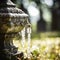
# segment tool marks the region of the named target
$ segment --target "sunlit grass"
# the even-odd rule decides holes
[[[36,59],[36,60],[59,60],[60,59],[60,38],[59,37],[56,37],[54,38],[52,37],[52,38],[48,38],[48,37],[47,38],[44,38],[44,39],[42,38],[42,39],[36,39],[35,40],[33,39],[31,40],[31,44],[30,45],[32,46],[30,48],[30,52],[32,53],[30,57],[31,58],[31,60],[35,60]],[[28,45],[26,40],[25,47],[23,49],[21,44],[21,40],[14,40],[14,44],[15,44],[15,46],[17,46],[18,47],[18,51],[20,51],[20,52],[24,52],[26,58],[27,56]],[[42,40],[43,39],[43,40]]]

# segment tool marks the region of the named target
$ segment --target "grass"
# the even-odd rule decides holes
[[[27,45],[28,42],[26,40],[24,47],[24,49],[21,44],[21,40],[14,40],[15,45],[18,47],[19,47],[18,50],[24,53],[24,60],[60,60],[60,38],[58,37],[50,37],[52,38],[48,37],[43,37],[45,38],[42,38],[38,39],[40,38],[36,39],[35,38],[31,40],[30,49],[30,58],[28,58],[28,43]]]
[[[32,39],[37,39],[44,38],[48,37],[51,38],[54,37],[52,38],[59,37],[60,37],[60,32],[39,32],[41,33],[32,32]]]

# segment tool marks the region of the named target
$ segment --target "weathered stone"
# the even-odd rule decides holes
[[[12,60],[12,56],[18,52],[18,48],[14,46],[14,44],[13,44],[13,39],[19,31],[20,32],[28,24],[28,20],[27,19],[28,18],[28,15],[23,12],[22,10],[16,7],[15,4],[11,2],[10,0],[2,0],[0,1],[0,56],[1,58],[0,58],[1,60],[9,60],[9,59]],[[14,60],[16,60],[15,58]],[[20,54],[20,53],[19,53]],[[8,58],[7,57],[8,57]],[[15,57],[16,58],[16,57]],[[5,59],[6,58],[6,59]]]

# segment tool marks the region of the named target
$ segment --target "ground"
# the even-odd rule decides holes
[[[15,46],[18,46],[19,48],[18,48],[18,51],[23,52],[24,53],[24,59],[28,58],[28,54],[30,57],[28,60],[60,60],[60,38],[59,37],[55,37],[55,38],[48,38],[48,37],[47,38],[42,38],[42,39],[31,39],[31,44],[30,44],[30,48],[28,49],[28,42],[26,41],[24,47],[22,46],[22,44],[21,44],[21,40],[14,40],[14,44],[15,44]],[[30,52],[30,53],[27,52]],[[29,50],[29,49],[31,49]],[[30,55],[29,54],[30,54]]]

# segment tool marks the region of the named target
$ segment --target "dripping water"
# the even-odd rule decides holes
[[[21,39],[22,49],[23,53],[25,50],[25,45],[26,41],[24,40],[26,40],[25,36],[26,38],[25,34],[27,31],[27,57],[31,57],[30,56],[31,51],[30,53],[30,48],[31,44],[30,46],[31,42],[31,27],[28,25],[27,27],[23,27],[25,28],[21,31],[22,41]]]
[[[31,29],[30,25],[28,25],[27,30],[27,36],[28,44],[27,53],[28,59],[30,56],[30,50],[31,38]]]
[[[21,32],[22,38],[21,42],[22,46],[22,49],[24,53],[25,41],[25,27]]]

